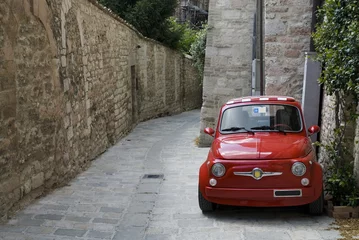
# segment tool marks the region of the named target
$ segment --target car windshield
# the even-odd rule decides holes
[[[289,105],[273,104],[267,104],[265,105],[253,105],[239,106],[226,109],[223,114],[221,120],[220,131],[223,133],[245,132],[266,131],[295,132],[302,131],[302,123],[299,111],[297,107]]]

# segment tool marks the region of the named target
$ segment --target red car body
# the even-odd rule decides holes
[[[316,155],[309,136],[319,131],[319,126],[311,126],[307,132],[300,103],[289,97],[271,96],[258,96],[256,97],[246,97],[232,100],[223,105],[220,111],[216,131],[206,127],[205,132],[214,137],[207,159],[200,167],[199,176],[199,200],[202,211],[210,211],[215,209],[216,204],[243,206],[265,207],[292,206],[314,204],[313,213],[322,213],[322,194],[323,190],[322,175],[322,167],[316,160]],[[247,106],[255,112],[262,106],[263,111],[269,111],[267,106],[276,107],[280,105],[297,109],[298,118],[301,122],[301,128],[298,127],[298,131],[281,131],[273,129],[266,131],[243,131],[227,133],[220,130],[223,114],[227,109],[232,108]],[[292,169],[295,162],[304,163],[306,171],[302,176],[295,176]],[[219,162],[225,169],[224,176],[216,177],[212,171],[212,166]],[[251,122],[256,121],[253,116]],[[298,169],[303,170],[304,166]],[[279,126],[284,124],[276,124]]]

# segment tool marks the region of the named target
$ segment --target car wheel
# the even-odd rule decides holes
[[[198,188],[198,196],[199,206],[203,213],[209,212],[213,212],[216,209],[217,205],[217,204],[211,202],[205,199],[202,194],[200,190]]]
[[[324,196],[323,191],[322,193],[318,199],[313,202],[309,204],[309,213],[313,215],[318,215],[322,214],[323,210],[324,200]]]

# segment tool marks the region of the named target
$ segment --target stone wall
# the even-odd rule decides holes
[[[336,125],[336,117],[342,118],[342,113],[335,108],[335,96],[329,96],[324,94],[322,101],[321,123],[320,140],[321,144],[326,144],[333,140],[334,132]],[[356,175],[358,186],[359,188],[359,143],[358,145],[359,137],[359,119],[356,124],[350,123],[347,124],[345,134],[346,143],[346,147],[353,153],[354,161],[354,167],[353,171]],[[327,169],[328,164],[331,160],[326,153],[324,148],[320,148],[319,155],[319,162],[323,165],[324,169]],[[359,109],[356,110],[359,111]]]
[[[4,219],[9,211],[26,204],[49,189],[65,183],[89,165],[90,161],[103,152],[127,133],[140,121],[162,115],[178,113],[186,109],[192,109],[200,106],[202,93],[196,70],[191,66],[191,62],[180,54],[140,35],[136,30],[98,5],[92,0],[3,0],[0,6],[0,180],[0,218]]]
[[[321,119],[320,140],[321,143],[326,144],[327,141],[329,141],[333,138],[333,134],[335,127],[335,117],[337,113],[336,114],[335,105],[335,101],[336,101],[334,96],[329,96],[323,93],[322,106]],[[322,164],[325,169],[327,168],[328,157],[325,153],[324,149],[319,148],[319,157],[318,161]]]
[[[359,120],[358,118],[356,125],[355,131],[354,148],[354,172],[356,176],[357,184],[358,188],[359,186],[359,143]],[[359,112],[359,107],[358,105],[357,112]]]
[[[256,0],[244,0],[240,1],[236,0],[210,0],[209,7],[209,28],[207,36],[207,43],[203,87],[203,103],[201,113],[201,123],[200,146],[208,146],[213,139],[202,132],[205,127],[215,127],[219,111],[220,106],[230,99],[236,97],[251,95],[252,42],[254,20],[254,15],[256,7]]]
[[[265,0],[265,65],[266,77],[265,95],[285,95],[292,96],[301,102],[303,83],[304,68],[305,56],[305,52],[309,52],[310,48],[312,13],[312,0]]]

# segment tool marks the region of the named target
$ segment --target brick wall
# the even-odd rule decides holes
[[[0,29],[0,199],[0,217],[5,218],[8,211],[26,204],[46,190],[66,182],[89,165],[90,161],[100,154],[126,134],[140,121],[161,115],[178,113],[184,110],[200,107],[202,93],[196,70],[191,66],[191,62],[180,54],[152,40],[144,38],[132,27],[99,6],[92,0],[54,0],[22,1],[4,0],[0,7],[0,11],[2,15]]]

